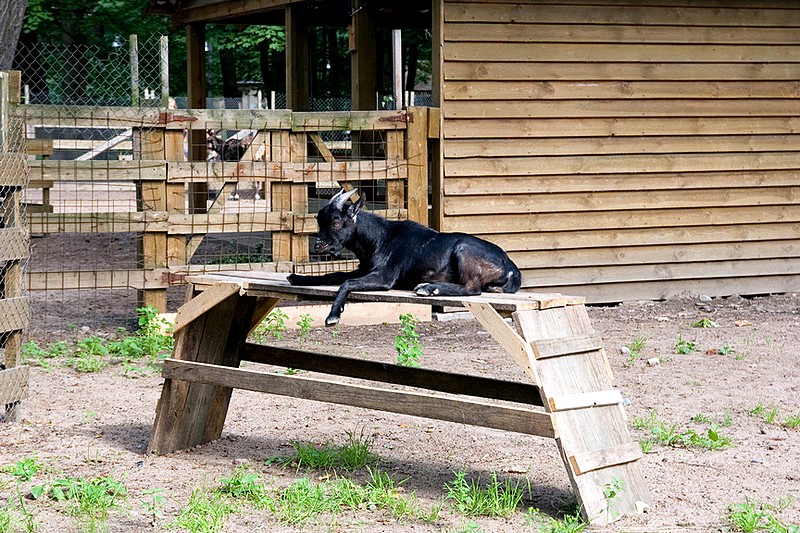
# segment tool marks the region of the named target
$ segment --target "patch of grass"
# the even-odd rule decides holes
[[[399,315],[401,323],[399,335],[395,336],[394,343],[398,355],[397,360],[398,365],[419,368],[420,366],[419,360],[423,353],[419,339],[419,335],[416,330],[419,321],[412,313]]]
[[[694,447],[717,450],[733,446],[730,437],[720,434],[717,424],[712,424],[704,433],[691,429],[680,431],[678,424],[669,424],[658,419],[652,411],[647,417],[633,417],[633,426],[638,429],[649,430],[655,442],[665,446],[680,447]]]
[[[76,516],[84,531],[92,532],[103,530],[109,511],[119,507],[121,501],[127,497],[127,491],[123,484],[111,476],[87,479],[67,477],[54,480],[49,489],[48,495],[56,501],[68,503],[67,514]]]
[[[223,529],[228,516],[236,511],[236,507],[225,495],[215,491],[210,492],[201,487],[193,490],[188,503],[173,522],[172,526],[187,530],[192,533],[215,533]]]
[[[645,346],[646,338],[645,336],[638,336],[628,345],[626,345],[628,357],[624,364],[627,367],[633,366],[633,365],[637,359],[641,358],[644,347]]]
[[[295,464],[298,468],[353,471],[378,462],[379,458],[372,450],[373,439],[365,435],[363,430],[358,434],[346,431],[347,441],[344,445],[336,445],[326,444],[318,447],[313,444],[294,441],[292,445],[295,449],[295,454],[279,462],[286,464]]]
[[[685,355],[689,354],[697,350],[696,343],[685,339],[680,335],[674,347],[676,353],[680,354]]]
[[[510,515],[516,511],[523,497],[523,492],[519,485],[507,480],[503,482],[499,481],[495,472],[491,473],[491,481],[485,487],[477,480],[468,481],[464,470],[455,473],[454,480],[445,484],[445,489],[447,493],[447,498],[453,500],[458,511],[467,516],[494,516],[505,517]]]
[[[750,410],[751,415],[762,419],[769,424],[776,424],[778,421],[778,416],[781,409],[779,405],[766,405],[761,402],[759,402],[755,407]]]
[[[774,511],[781,511],[789,505],[790,500],[786,500],[777,507],[762,503],[751,501],[747,498],[744,503],[737,503],[729,506],[726,519],[736,530],[745,533],[761,532],[774,533],[800,533],[800,525],[783,523],[775,516]]]
[[[783,423],[787,427],[793,429],[800,427],[800,412],[797,412],[786,417]]]
[[[719,327],[716,322],[708,318],[703,318],[696,322],[691,325],[694,328],[714,328]]]
[[[16,478],[21,482],[26,482],[31,481],[34,476],[42,466],[34,454],[34,456],[21,459],[10,465],[2,467],[2,471],[8,473]]]
[[[221,478],[217,491],[228,496],[239,499],[244,499],[250,502],[257,508],[268,508],[272,507],[274,503],[267,490],[260,481],[260,476],[245,466],[240,466],[228,477]]]
[[[584,531],[588,526],[587,522],[583,519],[578,509],[571,514],[565,514],[559,521],[553,518],[542,514],[539,509],[529,508],[525,518],[525,524],[536,528],[536,533],[579,533]]]
[[[103,359],[109,354],[104,338],[96,336],[90,336],[80,340],[76,343],[74,356],[66,360],[65,364],[79,372],[86,373],[100,372],[108,363]]]

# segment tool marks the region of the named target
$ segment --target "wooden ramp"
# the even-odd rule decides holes
[[[163,364],[165,381],[148,449],[149,453],[168,453],[220,438],[232,390],[237,388],[495,428],[555,439],[585,518],[593,524],[604,525],[625,516],[642,512],[652,501],[637,461],[643,456],[638,443],[630,438],[620,392],[613,387],[613,376],[599,336],[592,329],[582,298],[553,294],[488,294],[472,297],[420,297],[405,291],[352,293],[351,301],[394,302],[466,307],[529,376],[531,384],[512,383],[489,378],[421,369],[247,343],[247,335],[282,300],[332,300],[338,287],[292,287],[281,274],[238,272],[189,277],[195,296],[183,305],[176,316],[174,355]],[[276,374],[238,368],[242,360],[320,372],[324,378]],[[344,383],[328,376],[348,376],[367,381],[367,385]],[[387,389],[383,382],[424,390]]]

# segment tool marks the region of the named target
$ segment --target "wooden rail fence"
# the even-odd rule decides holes
[[[348,184],[369,192],[376,201],[371,208],[390,218],[414,220],[428,224],[428,138],[438,136],[436,109],[412,108],[402,111],[380,111],[307,113],[284,110],[186,110],[155,108],[106,108],[17,105],[10,112],[27,125],[30,159],[29,220],[31,234],[130,232],[140,234],[137,268],[112,268],[105,270],[32,271],[29,281],[30,290],[63,289],[132,288],[140,291],[139,304],[166,309],[166,287],[181,283],[186,274],[223,269],[290,271],[307,271],[321,268],[309,261],[309,237],[317,231],[314,213],[325,192]],[[192,258],[206,235],[248,232],[270,232],[272,247],[270,261],[257,263],[193,264]],[[252,141],[239,161],[187,161],[192,154],[205,153],[205,131],[248,130]],[[65,128],[122,130],[113,141],[72,142],[41,138],[41,131],[57,132]],[[231,202],[228,198],[242,188],[257,192],[256,202]],[[103,150],[128,149],[128,157],[99,160]],[[75,148],[69,160],[58,149],[66,145]]]

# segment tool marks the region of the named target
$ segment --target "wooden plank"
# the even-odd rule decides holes
[[[231,387],[184,382],[166,379],[156,409],[156,415],[147,452],[161,454],[202,444],[220,438],[232,391]],[[212,364],[216,367],[234,367],[239,365],[239,350],[249,329],[256,302],[255,298],[244,297],[234,293],[176,333],[173,358]]]
[[[28,298],[20,296],[4,299],[0,299],[0,334],[23,330],[27,328],[29,324],[30,310],[30,304]]]
[[[443,231],[457,231],[470,232],[479,227],[483,235],[506,233],[511,229],[516,233],[551,231],[568,231],[625,228],[657,228],[673,226],[683,227],[773,223],[780,222],[800,222],[800,206],[787,204],[759,207],[747,206],[743,207],[711,206],[680,209],[660,210],[642,209],[638,210],[596,211],[589,216],[577,210],[545,213],[512,213],[499,217],[488,214],[482,215],[451,216],[446,218]]]
[[[164,181],[167,171],[167,162],[159,160],[152,161],[138,160],[102,161],[93,161],[38,160],[29,162],[32,175],[40,179],[59,181],[83,181],[98,182],[121,181]]]
[[[689,61],[684,63],[622,63],[618,62],[600,63],[567,62],[563,61],[545,63],[534,61],[524,63],[508,61],[502,62],[468,61],[446,63],[444,71],[445,80],[477,80],[538,81],[543,79],[556,81],[561,80],[614,80],[622,82],[633,80],[711,81],[728,80],[744,80],[761,81],[782,80],[791,81],[797,79],[795,63],[782,61],[775,57],[775,62],[763,63],[697,63]]]
[[[444,135],[446,139],[475,138],[477,131],[480,138],[564,137],[569,139],[584,137],[682,135],[719,135],[794,134],[800,127],[800,117],[687,117],[655,117],[647,118],[633,117],[599,118],[583,117],[578,119],[561,117],[548,118],[540,117],[533,121],[523,117],[448,119],[444,124]]]
[[[25,366],[17,366],[17,367],[0,370],[0,409],[4,406],[21,401],[29,397],[29,367]]]
[[[335,163],[335,158],[330,150],[322,139],[318,132],[309,132],[309,138],[312,142],[322,158],[329,163]]]
[[[426,108],[415,107],[409,108],[409,112],[414,117],[414,121],[409,124],[404,151],[408,165],[407,182],[407,199],[409,214],[409,219],[427,226],[428,222],[428,134],[428,112]]]
[[[540,382],[535,366],[531,364],[532,352],[530,344],[526,343],[514,329],[510,328],[505,321],[489,303],[467,302],[465,306],[484,328],[506,351],[537,386]]]
[[[169,285],[168,281],[163,279],[164,270],[151,271],[147,272],[141,269],[115,269],[111,270],[71,271],[28,272],[28,289],[32,291],[43,290],[106,289],[128,289],[165,288]]]
[[[16,153],[4,152],[0,154],[0,186],[7,187],[24,187],[26,182],[26,166],[28,163],[25,155]]]
[[[530,137],[499,139],[473,138],[467,139],[451,139],[446,144],[444,154],[446,158],[530,156],[635,154],[674,153],[684,154],[689,153],[740,152],[777,152],[784,151],[795,152],[800,149],[800,136],[791,134],[785,135],[687,135],[677,136],[641,136],[566,138],[544,138]]]
[[[406,386],[453,394],[508,401],[529,405],[542,406],[542,400],[537,386],[525,383],[505,381],[477,376],[453,373],[420,368],[414,368],[388,363],[321,354],[308,351],[246,343],[241,352],[242,360],[322,373]]]
[[[552,100],[498,101],[490,105],[478,105],[471,101],[451,100],[442,108],[446,119],[495,118],[537,118],[593,118],[612,117],[617,118],[670,117],[797,117],[800,113],[800,104],[798,100],[775,98],[747,99],[704,99],[682,100],[679,106],[673,99],[637,99],[631,100],[613,99],[591,100],[578,99],[572,100]]]
[[[598,391],[594,391],[582,393],[554,395],[548,398],[551,412],[564,411],[574,409],[583,409],[591,407],[620,404],[624,401],[619,390],[615,390]]]
[[[472,4],[466,3],[446,2],[444,13],[446,22],[499,22],[569,24],[578,21],[595,24],[636,25],[686,25],[687,21],[691,21],[692,25],[760,27],[771,27],[800,26],[800,11],[793,9],[719,9],[730,5],[719,4],[715,7],[683,7],[663,5],[658,7],[636,3],[626,5],[622,8],[616,6],[568,5],[551,4],[533,9],[524,3],[505,3],[485,2]]]
[[[444,204],[445,215],[466,215],[563,212],[633,210],[649,210],[698,208],[713,207],[719,205],[724,197],[724,207],[794,205],[800,196],[800,187],[785,187],[759,187],[757,194],[750,188],[713,189],[705,190],[699,189],[688,191],[675,190],[649,191],[626,191],[583,193],[559,193],[495,196],[446,197]]]
[[[237,368],[229,368],[200,363],[167,359],[164,363],[162,375],[169,380],[181,380],[254,391],[365,408],[504,430],[546,437],[556,437],[549,413],[516,407],[508,407],[468,400],[447,398],[406,391],[388,390],[307,377],[273,374]]]
[[[649,43],[694,44],[741,44],[746,45],[754,43],[779,45],[800,44],[797,28],[738,26],[723,27],[685,25],[608,25],[584,23],[562,24],[534,23],[520,23],[516,21],[513,25],[493,22],[479,22],[453,23],[446,25],[445,42],[459,41],[488,42],[561,42],[565,40],[575,43]]]
[[[639,442],[630,442],[630,443],[572,455],[568,459],[573,471],[575,475],[579,475],[596,470],[639,460],[644,456]]]
[[[219,283],[201,293],[182,305],[177,312],[173,329],[173,333],[177,332],[218,304],[233,295],[242,291],[241,285],[234,283]]]
[[[580,335],[569,337],[547,338],[538,340],[531,345],[536,359],[540,359],[574,354],[602,349],[603,345],[600,336],[595,333]]]
[[[660,81],[632,81],[624,82],[597,80],[590,83],[577,81],[519,81],[512,84],[506,81],[487,81],[472,80],[444,82],[444,96],[446,100],[473,100],[478,101],[515,100],[603,99],[657,99],[718,98],[722,99],[743,98],[773,98],[796,97],[800,96],[800,83],[789,81],[762,81],[758,82],[729,80],[723,82],[699,81],[685,81],[680,84]],[[675,102],[676,107],[684,102]]]
[[[523,194],[626,191],[634,187],[640,191],[710,189],[725,189],[734,184],[738,187],[751,187],[756,188],[764,186],[780,187],[800,185],[800,170],[748,170],[746,171],[724,171],[629,174],[618,173],[594,175],[565,174],[540,176],[535,179],[525,176],[501,176],[449,177],[445,183],[445,191],[450,196],[489,194]]]

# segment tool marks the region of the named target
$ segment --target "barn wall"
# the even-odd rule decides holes
[[[522,270],[526,288],[580,294],[595,302],[665,297],[686,292],[718,295],[800,290],[800,4],[794,2],[691,0],[649,1],[623,0],[577,0],[567,5],[554,1],[445,1],[442,62],[443,164],[443,230],[475,232],[505,247]]]

